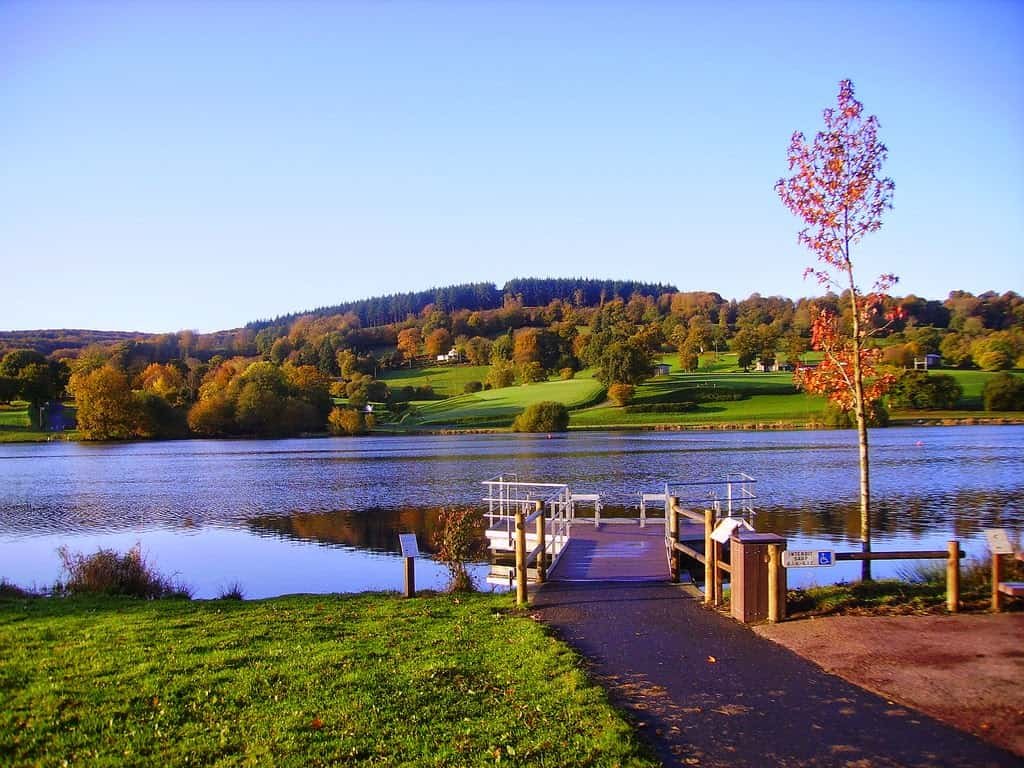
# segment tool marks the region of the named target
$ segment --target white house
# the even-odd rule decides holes
[[[447,354],[437,355],[436,360],[437,362],[442,363],[458,362],[461,356],[454,346]]]

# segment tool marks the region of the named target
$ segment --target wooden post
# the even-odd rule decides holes
[[[522,606],[528,603],[527,581],[526,546],[526,535],[523,509],[519,507],[515,513],[515,559],[516,581],[516,604]]]
[[[675,497],[671,497],[669,507],[669,525],[670,547],[669,551],[671,579],[675,584],[680,581],[680,566],[678,553],[675,548],[675,545],[678,540],[678,526],[679,528],[677,500]]]
[[[715,594],[717,590],[715,584],[717,577],[717,564],[715,542],[711,539],[714,523],[714,512],[710,509],[706,509],[704,515],[704,534],[705,544],[704,548],[705,560],[705,585],[704,604],[708,605],[715,601]]]
[[[1001,558],[1000,554],[992,553],[992,564],[991,575],[992,581],[991,608],[993,612],[1000,612],[1001,608],[1001,596],[999,590],[999,584],[1002,578]]]
[[[717,607],[721,605],[723,601],[723,583],[722,572],[718,565],[721,558],[722,545],[712,539],[711,550],[711,557],[713,565],[712,572],[712,594],[713,604]]]
[[[547,570],[547,564],[545,518],[543,507],[543,502],[537,501],[535,504],[536,509],[539,513],[536,519],[536,532],[538,541],[537,568],[537,581],[540,585],[546,582]]]
[[[959,552],[959,545],[957,541],[949,541],[948,546],[947,575],[947,610],[952,613],[958,612],[960,601],[960,591]]]
[[[411,557],[405,557],[404,560],[404,596],[411,599],[415,594],[415,558]]]
[[[782,620],[784,613],[784,603],[780,606],[780,570],[781,562],[779,544],[768,544],[768,623],[776,623]]]

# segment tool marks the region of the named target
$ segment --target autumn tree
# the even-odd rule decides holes
[[[419,353],[419,349],[422,342],[422,336],[420,330],[415,327],[402,330],[398,335],[397,340],[397,347],[399,351],[403,355],[404,359],[411,362]]]
[[[425,341],[425,350],[427,355],[434,357],[448,353],[452,345],[452,338],[450,332],[444,328],[437,328],[428,334]]]
[[[119,369],[110,364],[101,368],[72,375],[69,387],[76,400],[78,429],[85,439],[96,440],[127,439],[135,435],[138,424],[138,414],[127,376]]]
[[[814,275],[820,284],[845,294],[850,325],[842,324],[831,310],[820,310],[813,315],[812,346],[826,354],[818,367],[798,369],[797,382],[807,391],[827,396],[831,402],[855,414],[859,447],[861,539],[863,552],[871,552],[870,484],[867,421],[871,402],[882,395],[890,382],[873,369],[878,352],[865,343],[876,329],[877,314],[887,291],[897,280],[891,273],[880,277],[871,292],[863,293],[855,280],[852,250],[866,235],[881,228],[883,211],[892,207],[893,180],[879,176],[888,151],[878,138],[878,119],[863,114],[863,105],[855,99],[851,80],[840,81],[837,107],[823,110],[825,128],[809,143],[800,131],[793,134],[788,152],[790,176],[777,181],[775,188],[785,206],[807,224],[797,238],[815,254],[820,265],[805,270],[805,276]],[[863,560],[862,578],[871,578],[870,560]]]

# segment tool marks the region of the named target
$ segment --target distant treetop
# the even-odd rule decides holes
[[[666,293],[675,293],[678,289],[671,284],[649,283],[630,280],[608,280],[577,278],[516,278],[508,281],[500,291],[494,283],[470,283],[429,289],[422,291],[378,296],[250,322],[245,327],[257,331],[276,325],[286,324],[302,316],[318,317],[354,313],[364,327],[400,322],[411,314],[416,315],[429,305],[448,312],[465,309],[475,311],[501,308],[507,299],[517,301],[524,306],[543,306],[557,299],[580,306],[593,306],[619,298],[627,301],[634,293],[655,298]]]

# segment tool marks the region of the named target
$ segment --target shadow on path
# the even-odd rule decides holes
[[[957,768],[1021,766],[1017,757],[921,714],[852,685],[727,618],[702,607],[682,586],[668,584],[551,583],[545,585],[535,594],[534,612],[591,661],[593,674],[608,686],[614,700],[628,711],[666,766],[844,766],[855,768],[950,766]]]

